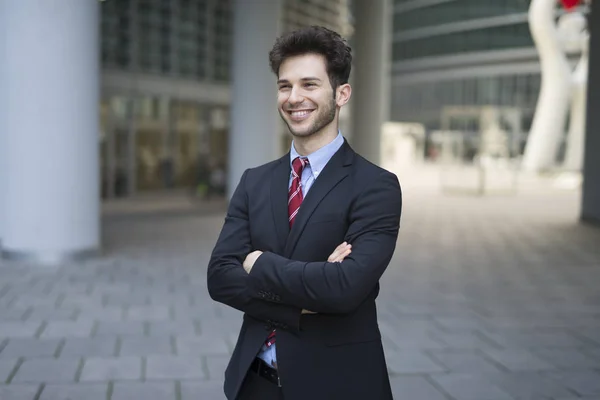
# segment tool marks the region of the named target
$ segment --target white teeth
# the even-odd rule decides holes
[[[292,111],[291,114],[294,117],[303,117],[309,114],[311,112],[309,111]]]

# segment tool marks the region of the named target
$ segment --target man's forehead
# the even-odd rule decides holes
[[[296,80],[313,78],[322,79],[327,76],[325,60],[323,56],[315,54],[304,54],[306,55],[301,55],[290,57],[281,64],[279,71],[279,80],[285,80],[292,79]]]

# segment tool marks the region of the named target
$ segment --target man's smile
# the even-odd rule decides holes
[[[311,115],[314,110],[310,109],[307,109],[303,110],[288,110],[287,112],[289,116],[290,116],[292,120],[297,122],[302,121],[306,119]]]

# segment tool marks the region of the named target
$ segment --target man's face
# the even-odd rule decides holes
[[[288,58],[281,65],[279,69],[278,90],[278,110],[282,118],[287,125],[292,135],[299,137],[308,137],[318,132],[331,123],[336,117],[337,106],[333,88],[332,89],[326,69],[326,62],[324,56],[313,54],[306,54]]]

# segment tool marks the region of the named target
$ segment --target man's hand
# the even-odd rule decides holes
[[[351,252],[351,248],[352,246],[346,242],[344,242],[338,246],[328,258],[327,262],[342,262]]]
[[[243,263],[243,267],[248,274],[250,273],[252,269],[254,264],[258,258],[264,252],[260,251],[253,251],[252,253],[248,254]]]
[[[351,252],[351,245],[346,242],[344,242],[338,246],[328,258],[327,262],[342,262]],[[304,314],[315,314],[317,313],[307,310],[303,309],[301,313]]]

